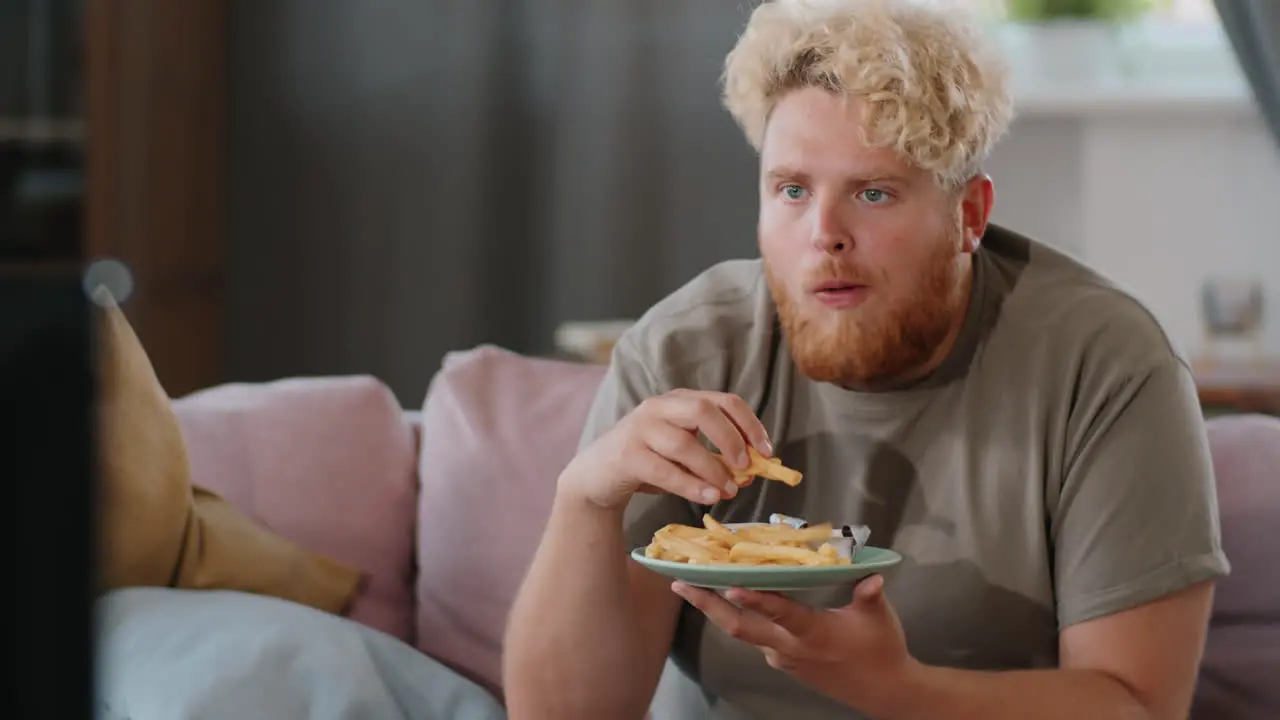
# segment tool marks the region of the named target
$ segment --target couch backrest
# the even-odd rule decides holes
[[[588,408],[604,371],[603,366],[525,357],[489,345],[451,355],[432,381],[422,410],[421,482],[418,531],[417,642],[419,648],[501,695],[501,656],[506,617],[546,523],[559,473],[575,453]]]
[[[1280,521],[1280,419],[1258,415],[1237,415],[1212,418],[1207,425],[1217,482],[1224,549],[1232,566],[1231,574],[1217,584],[1214,607],[1193,717],[1199,720],[1245,720],[1280,717],[1280,543],[1273,538]]]
[[[173,404],[187,445],[194,483],[218,493],[242,511],[293,542],[362,569],[367,579],[348,615],[353,619],[412,643],[414,639],[412,578],[417,486],[415,437],[390,389],[370,376],[287,379],[268,383],[223,385],[177,399]]]

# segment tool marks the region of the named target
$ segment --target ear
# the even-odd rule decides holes
[[[961,190],[960,205],[962,228],[962,250],[968,254],[976,251],[987,228],[994,201],[994,185],[989,175],[979,174],[966,183]]]

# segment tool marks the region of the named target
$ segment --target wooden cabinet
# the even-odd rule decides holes
[[[1249,363],[1199,362],[1194,369],[1200,401],[1207,414],[1259,413],[1280,416],[1280,360],[1263,360]]]
[[[0,97],[28,98],[24,106],[0,108],[0,144],[25,148],[9,173],[30,176],[43,171],[28,160],[59,147],[78,167],[82,181],[77,208],[66,221],[39,224],[44,234],[37,243],[21,235],[31,231],[20,224],[9,229],[8,244],[0,235],[0,277],[85,265],[99,258],[116,258],[130,267],[134,289],[123,305],[151,358],[161,382],[172,396],[223,381],[227,291],[226,222],[228,0],[18,0],[9,7],[24,5],[29,32],[73,39],[62,43],[30,41],[22,83],[41,76],[41,61],[54,68],[68,62],[56,49],[75,58],[76,70],[44,83],[56,97],[75,94],[64,103],[33,103],[31,88],[0,92]],[[4,199],[14,217],[25,209],[14,190]],[[0,77],[0,82],[15,82],[12,74]]]

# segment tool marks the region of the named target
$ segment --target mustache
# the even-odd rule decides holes
[[[840,283],[854,285],[869,285],[874,278],[874,274],[865,268],[849,263],[842,263],[828,257],[819,264],[805,272],[805,286],[810,287],[827,283]]]

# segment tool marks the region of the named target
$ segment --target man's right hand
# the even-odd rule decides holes
[[[748,467],[747,443],[767,457],[773,452],[764,427],[742,398],[728,393],[686,390],[677,390],[647,399],[576,456],[560,475],[559,491],[573,493],[604,509],[622,509],[634,492],[668,492],[705,506],[735,495],[738,489],[728,468],[697,438],[701,432],[735,469]]]

